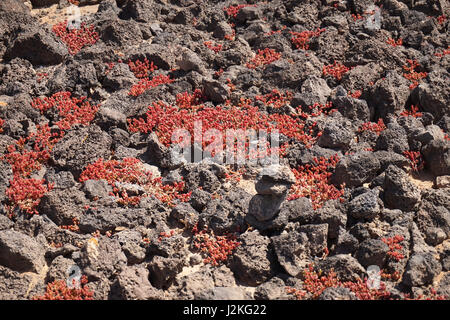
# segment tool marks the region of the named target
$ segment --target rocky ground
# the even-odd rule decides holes
[[[221,1],[177,0],[1,0],[0,11],[0,299],[394,299],[440,299],[450,297],[450,141],[448,1],[414,0],[347,0]],[[193,133],[193,121],[202,120],[205,129],[263,129],[272,134],[278,129],[281,158],[272,173],[255,164],[232,165],[218,164],[209,159],[189,164],[173,157],[170,135],[178,127]],[[79,7],[83,24],[77,29],[68,29],[65,22],[74,12],[69,3]]]

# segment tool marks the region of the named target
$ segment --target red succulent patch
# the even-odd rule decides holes
[[[383,242],[389,246],[388,256],[395,260],[395,261],[399,261],[405,258],[405,256],[400,251],[404,249],[403,248],[400,243],[404,242],[404,237],[399,235],[395,236],[381,239]]]
[[[292,35],[291,40],[291,42],[295,45],[297,49],[308,50],[309,48],[309,43],[310,39],[314,37],[317,37],[323,32],[327,30],[324,28],[319,28],[315,31],[308,31],[308,30],[300,32],[294,32],[292,31],[288,32]]]
[[[133,62],[134,61],[129,60],[128,65],[130,70],[134,73],[135,77],[141,79],[149,77],[151,73],[158,69],[154,64],[152,60],[151,62],[146,58],[145,57],[143,62],[139,60],[139,59]]]
[[[273,49],[265,48],[264,50],[258,49],[258,51],[255,57],[246,64],[247,68],[254,69],[260,66],[270,64],[275,61],[280,59],[281,58],[281,54],[277,52]]]
[[[58,23],[53,26],[52,30],[67,46],[70,54],[74,55],[80,51],[85,46],[94,44],[98,41],[99,37],[98,33],[94,30],[94,26],[92,25],[88,27],[83,23],[81,25],[79,29],[69,29],[67,20],[62,22]]]
[[[303,197],[308,197],[311,201],[315,210],[323,206],[326,201],[332,199],[338,199],[342,197],[344,193],[344,188],[342,185],[340,190],[329,182],[332,172],[339,160],[338,156],[333,156],[327,159],[322,157],[314,159],[314,165],[306,164],[292,170],[296,178],[296,183],[291,187],[288,200],[291,200]]]
[[[154,77],[151,80],[147,79],[141,79],[138,84],[133,85],[129,93],[127,93],[131,96],[138,96],[142,94],[149,89],[153,88],[160,85],[173,83],[175,80],[170,78],[170,76],[168,76],[160,74]]]
[[[418,86],[419,82],[419,80],[423,79],[427,77],[427,72],[416,72],[415,68],[420,67],[420,66],[416,60],[407,59],[407,64],[409,65],[404,65],[403,68],[405,72],[403,75],[404,77],[412,82],[410,86],[409,87],[411,90]]]
[[[36,208],[39,204],[42,197],[49,191],[53,188],[53,184],[46,184],[44,180],[40,180],[29,178],[23,178],[15,177],[10,181],[10,185],[6,191],[6,194],[12,206],[10,209],[13,210],[17,207],[21,209],[21,210],[30,214],[38,214]]]
[[[383,131],[387,128],[386,127],[382,118],[380,118],[377,123],[371,122],[367,122],[362,124],[361,126],[358,130],[358,132],[370,131],[375,133],[378,135]]]
[[[221,263],[225,262],[233,252],[240,244],[240,242],[236,240],[236,236],[231,234],[219,235],[215,235],[213,231],[208,231],[208,227],[203,230],[199,231],[197,226],[195,226],[192,231],[193,233],[193,247],[198,250],[207,257],[203,260],[205,264],[210,264],[213,266],[217,266]]]
[[[340,81],[342,78],[343,74],[344,74],[351,70],[351,68],[347,67],[346,66],[335,61],[334,62],[334,63],[330,65],[325,65],[322,70],[323,75],[325,76],[329,75],[333,76],[336,80]]]
[[[410,162],[411,169],[415,172],[418,172],[424,169],[425,163],[425,162],[420,152],[421,151],[407,151],[403,152],[403,154]]]
[[[94,292],[90,289],[86,285],[88,281],[86,276],[82,276],[80,280],[82,286],[78,287],[75,286],[71,288],[67,286],[66,281],[62,280],[56,280],[52,282],[47,284],[46,293],[42,296],[37,296],[33,297],[33,300],[93,300]]]
[[[184,182],[169,184],[164,184],[161,177],[153,177],[151,172],[147,171],[140,160],[133,158],[126,158],[121,161],[115,160],[104,160],[100,158],[96,161],[85,168],[81,174],[79,180],[81,183],[90,179],[97,180],[104,180],[108,182],[113,189],[113,194],[119,203],[126,206],[132,206],[137,205],[140,201],[142,196],[129,196],[126,190],[121,187],[119,183],[124,183],[135,184],[143,188],[145,192],[144,196],[152,196],[169,205],[173,205],[175,200],[186,201],[190,198],[190,192],[184,194]]]
[[[349,281],[345,282],[341,281],[333,270],[332,270],[325,275],[320,271],[315,271],[313,266],[311,265],[303,271],[304,280],[301,289],[289,287],[286,288],[287,293],[295,295],[298,300],[306,299],[317,299],[322,294],[325,289],[341,287],[349,289],[360,300],[384,300],[389,299],[390,293],[387,291],[384,283],[380,283],[380,289],[369,288],[366,280],[359,279],[356,281]]]

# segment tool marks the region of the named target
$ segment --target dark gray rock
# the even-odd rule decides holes
[[[100,38],[106,45],[111,46],[135,46],[141,43],[143,39],[142,33],[138,27],[136,22],[132,20],[123,20],[109,17],[109,19],[100,22],[97,30],[99,34]]]
[[[309,76],[303,83],[300,90],[301,94],[310,94],[313,96],[307,101],[301,101],[304,103],[300,103],[303,107],[307,107],[312,105],[315,103],[319,103],[323,105],[326,103],[328,97],[331,93],[331,90],[324,79],[316,76]]]
[[[69,131],[54,147],[51,152],[51,161],[57,166],[62,169],[67,170],[73,173],[75,178],[77,178],[85,167],[99,158],[107,159],[109,157],[112,140],[110,136],[95,125],[91,125],[88,127],[82,127]]]
[[[251,6],[249,7],[245,7],[240,10],[239,11],[236,17],[236,20],[240,22],[246,22],[259,19],[262,15],[261,9],[255,6]]]
[[[5,53],[5,58],[11,60],[15,58],[22,58],[30,61],[34,65],[55,65],[61,63],[68,54],[67,48],[59,41],[57,39],[55,35],[43,29],[38,29],[40,30],[28,31],[18,36]]]
[[[305,225],[299,227],[298,223],[290,223],[286,228],[284,232],[278,236],[271,237],[272,241],[278,261],[288,274],[295,277],[299,275],[312,261],[313,257],[318,256],[322,256],[327,245],[327,236],[328,227],[326,224],[314,225]]]
[[[34,239],[22,233],[12,230],[4,230],[0,232],[0,264],[16,271],[23,272],[27,272],[27,271],[39,273],[45,265],[44,255],[45,251],[44,247]]]
[[[74,260],[66,258],[60,255],[54,259],[53,260],[48,269],[47,274],[46,280],[47,282],[51,282],[57,280],[65,280],[69,278],[74,273],[71,273],[71,268],[75,266],[76,266],[76,264]]]
[[[115,230],[116,227],[122,227],[131,228],[139,226],[148,227],[152,222],[152,217],[146,209],[136,208],[101,208],[95,209],[91,208],[81,216],[80,219],[79,227],[82,232],[91,233],[97,230],[103,233],[107,231]]]
[[[319,261],[317,264],[317,268],[321,270],[326,274],[333,270],[336,274],[339,279],[343,281],[356,281],[363,278],[365,274],[365,270],[361,264],[355,258],[350,255],[346,254],[338,254],[333,256],[329,256],[323,260]]]
[[[88,198],[92,200],[92,199],[96,199],[105,198],[109,196],[112,191],[112,187],[104,180],[95,180],[89,179],[91,180],[86,180],[83,184],[82,189],[85,193]]]
[[[248,299],[248,297],[244,290],[238,287],[215,287],[207,291],[203,291],[196,295],[196,299],[203,300],[244,300]]]
[[[409,150],[409,146],[406,132],[401,126],[396,123],[389,123],[386,130],[383,130],[380,134],[377,140],[375,148],[378,150],[392,151],[396,153],[403,154],[403,152]]]
[[[190,203],[193,208],[199,212],[201,212],[207,205],[212,199],[211,194],[201,189],[196,189],[191,193]]]
[[[330,239],[334,239],[338,237],[340,227],[345,227],[347,220],[347,215],[344,211],[338,200],[329,200],[320,208],[313,212],[312,217],[312,223],[317,224],[328,224],[328,236]]]
[[[426,237],[425,239],[428,244],[432,246],[436,246],[442,243],[447,237],[446,233],[440,228],[431,227],[433,228],[428,228],[426,231]]]
[[[419,209],[417,213],[417,223],[420,230],[426,235],[428,229],[433,228],[438,228],[445,232],[447,238],[450,236],[450,198],[448,188],[443,189],[430,189],[422,191],[422,201],[420,202]]]
[[[280,196],[286,193],[289,189],[296,181],[295,177],[290,168],[286,166],[275,165],[264,169],[259,175],[255,185],[255,188],[258,194],[263,195],[271,195]]]
[[[100,279],[109,278],[121,272],[126,267],[127,259],[125,255],[122,251],[119,242],[104,236],[97,238],[92,238],[85,242],[85,244],[82,249],[80,258],[77,262],[83,273],[90,278],[100,280]]]
[[[438,275],[442,270],[441,264],[439,263],[431,253],[425,253],[423,254],[416,254],[412,256],[409,260],[407,265],[405,274],[403,276],[403,283],[409,287],[416,286],[421,286],[431,284],[433,281],[434,277]]]
[[[272,255],[269,248],[270,242],[270,238],[260,235],[258,231],[252,231],[240,235],[238,239],[241,243],[234,253],[230,266],[236,277],[239,281],[250,286],[257,286],[268,280],[272,274],[271,265]]]
[[[343,116],[352,120],[360,120],[367,123],[370,119],[370,110],[365,100],[356,99],[348,96],[339,96],[332,100],[334,106]]]
[[[186,228],[190,230],[197,224],[199,219],[199,215],[197,211],[188,203],[181,203],[174,207],[170,213],[170,217],[179,223]]]
[[[352,254],[357,250],[359,243],[358,239],[357,239],[347,231],[344,228],[340,227],[339,232],[335,249],[336,254]]]
[[[216,103],[223,103],[228,99],[229,95],[228,87],[224,84],[216,80],[204,79],[202,83],[204,90],[205,95],[212,101]]]
[[[399,168],[407,168],[411,165],[410,164],[409,160],[404,156],[400,154],[393,152],[380,150],[373,153],[379,161],[381,166],[381,170],[383,171],[385,170],[391,165],[395,166]]]
[[[12,228],[13,224],[14,225],[13,221],[4,215],[0,215],[0,231],[2,230],[6,230]]]
[[[408,98],[410,94],[409,81],[397,72],[390,72],[382,79],[377,81],[373,90],[373,93],[368,101],[369,106],[375,108],[375,118],[384,118],[389,114],[398,114],[403,110]]]
[[[438,120],[445,115],[450,116],[450,109],[447,102],[450,100],[449,91],[449,87],[448,80],[449,76],[448,71],[442,69],[432,70],[428,75],[426,82],[421,82],[417,88],[417,95],[415,98],[420,104],[424,111],[430,112]]]
[[[248,215],[246,219],[251,225],[253,220],[256,220],[255,223],[261,222],[265,222],[273,219],[280,209],[281,205],[286,198],[282,196],[270,195],[260,195],[256,194],[258,195],[253,196],[249,204]]]
[[[163,289],[168,288],[172,284],[175,279],[176,275],[181,272],[184,265],[184,259],[180,258],[166,257],[158,256],[154,256],[152,260],[148,265],[148,268],[150,272],[150,280],[153,286],[157,288]]]
[[[0,161],[0,201],[6,200],[6,196],[5,192],[9,184],[9,181],[13,178],[13,174],[12,169],[10,164],[4,161]]]
[[[136,231],[132,230],[125,230],[113,235],[113,239],[117,239],[121,247],[127,258],[128,265],[141,263],[145,259],[146,253],[146,249],[142,245],[142,237],[140,233]]]
[[[406,173],[400,169],[396,167],[391,165],[385,172],[384,191],[384,200],[386,205],[390,208],[403,210],[408,211],[412,209],[420,199],[420,194],[419,189],[415,185],[410,182],[408,177]]]
[[[121,11],[120,16],[121,19],[132,19],[136,21],[143,22],[151,22],[157,18],[157,11],[158,7],[154,1],[144,0],[146,1],[141,1],[137,2],[133,1],[126,1]]]
[[[325,289],[322,293],[318,298],[318,300],[358,300],[355,294],[348,289],[349,288],[339,287],[330,287],[326,289]]]
[[[45,214],[58,225],[73,225],[73,219],[79,219],[84,211],[84,206],[87,202],[84,193],[74,187],[70,189],[58,190],[59,189],[52,190],[43,196],[39,205],[38,209],[41,214]]]
[[[47,170],[46,175],[45,173],[44,178],[48,183],[52,183],[54,189],[69,189],[75,186],[76,182],[75,181],[72,173],[68,171],[64,171],[54,172],[56,171],[49,169],[51,170]]]
[[[437,176],[446,175],[450,175],[450,142],[442,139],[443,140],[434,140],[429,143],[423,147],[421,151],[424,157],[426,165],[433,174]]]
[[[380,213],[382,206],[382,202],[379,197],[379,193],[375,190],[369,190],[369,191],[357,196],[351,200],[348,204],[348,213],[353,217],[357,219],[373,219]]]
[[[322,131],[322,134],[318,140],[318,145],[325,148],[341,148],[346,149],[349,145],[355,134],[352,122],[346,119],[338,118],[333,120],[327,119],[326,123]]]
[[[375,265],[381,268],[385,262],[387,257],[387,253],[389,249],[388,245],[383,242],[383,241],[375,239],[369,239],[362,242],[359,247],[355,255],[359,262],[365,267],[367,267],[371,265]]]
[[[248,211],[251,195],[241,189],[237,189],[234,191],[221,195],[221,199],[215,199],[210,202],[200,215],[199,218],[200,226],[206,225],[215,232],[220,233],[241,231],[246,229],[246,225],[244,219]]]
[[[139,266],[132,266],[130,267],[125,267],[122,271],[117,277],[117,286],[121,299],[128,300],[144,300],[163,299],[163,293],[157,289],[152,286],[149,280],[149,271],[145,267]]]
[[[380,169],[380,163],[372,152],[362,151],[364,152],[359,152],[341,159],[336,166],[335,171],[331,177],[331,182],[336,185],[344,184],[349,187],[362,185],[364,183],[372,180]]]

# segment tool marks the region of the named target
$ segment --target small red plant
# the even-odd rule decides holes
[[[61,130],[69,130],[73,125],[77,124],[88,125],[95,117],[100,105],[92,106],[89,101],[85,101],[86,97],[75,98],[71,96],[71,92],[57,92],[50,97],[46,97],[43,99],[37,98],[33,100],[32,107],[44,113],[52,108],[56,108],[61,119],[55,123]]]
[[[354,21],[365,19],[363,18],[365,17],[359,14],[353,14],[351,15]]]
[[[144,79],[140,80],[138,84],[132,86],[131,90],[128,94],[131,96],[138,96],[142,94],[149,89],[160,85],[173,83],[175,80],[170,78],[170,76],[166,76],[161,74],[156,76],[151,80],[147,79]]]
[[[360,97],[362,94],[363,93],[359,90],[357,90],[353,92],[349,91],[348,93],[348,97],[349,96],[356,99],[360,98]]]
[[[336,80],[340,81],[342,79],[342,75],[346,73],[352,69],[347,67],[346,66],[335,61],[334,62],[334,63],[330,65],[325,65],[322,70],[324,76],[329,75],[333,76]]]
[[[257,96],[256,95],[255,100],[260,101],[266,106],[270,106],[273,108],[277,109],[287,104],[289,104],[292,99],[293,95],[291,92],[287,91],[284,93],[281,92],[277,89],[273,89],[271,92],[263,96]]]
[[[48,73],[42,72],[36,74],[37,78],[37,82],[40,83],[44,78],[48,77]]]
[[[420,152],[421,151],[405,151],[403,154],[405,157],[409,159],[411,168],[414,172],[418,172],[424,169],[425,163],[425,162]]]
[[[158,238],[159,243],[160,242],[165,238],[169,238],[175,235],[175,230],[170,230],[170,232],[161,232]]]
[[[387,291],[384,283],[380,283],[380,289],[372,289],[368,287],[367,282],[362,280],[342,282],[333,270],[330,270],[325,276],[322,271],[315,271],[313,266],[311,265],[303,271],[304,280],[301,289],[289,287],[286,288],[287,293],[295,295],[297,299],[301,300],[306,298],[307,299],[315,300],[322,294],[325,289],[330,288],[335,288],[340,287],[347,288],[356,295],[359,300],[384,300],[389,299],[390,293]]]
[[[235,38],[236,34],[235,25],[234,23],[231,23],[229,24],[232,29],[232,33],[230,34],[225,35],[224,37],[226,40],[233,41]]]
[[[143,79],[149,77],[151,73],[158,69],[154,64],[152,60],[151,62],[146,58],[144,58],[144,61],[137,60],[133,62],[130,59],[128,63],[129,68],[134,74],[136,78]]]
[[[250,5],[252,4],[242,4],[238,5],[231,5],[227,7],[224,7],[223,9],[227,14],[230,18],[231,17],[235,18],[241,9],[245,7],[251,7],[251,6],[255,7],[256,5],[257,4]]]
[[[219,44],[215,45],[211,42],[213,41],[206,41],[205,40],[204,45],[207,47],[211,50],[215,52],[216,53],[220,52],[221,51],[223,46],[221,45],[223,44]]]
[[[405,65],[404,64],[403,69],[407,72],[402,74],[404,77],[412,82],[410,86],[409,87],[411,90],[418,86],[419,82],[419,80],[423,79],[427,77],[427,72],[417,72],[414,70],[418,67],[420,67],[417,61],[415,60],[408,59],[407,62],[409,65]]]
[[[404,237],[399,235],[397,235],[393,237],[384,238],[380,239],[389,246],[389,250],[387,254],[396,261],[400,261],[406,257],[398,250],[402,250],[404,248],[399,244],[404,241]]]
[[[445,56],[446,55],[450,54],[450,46],[448,46],[446,50],[445,48],[442,52],[436,52],[434,55],[437,57],[441,58]]]
[[[6,121],[0,118],[0,133],[4,132],[3,131],[3,128],[2,128],[5,122]]]
[[[388,44],[394,47],[401,46],[403,45],[403,41],[402,38],[399,38],[397,41],[392,38],[387,38],[389,39],[385,42]]]
[[[70,225],[61,225],[60,228],[67,230],[69,230],[73,232],[78,232],[80,230],[78,224],[79,226],[79,219],[75,218],[72,219],[72,224]]]
[[[324,28],[321,29],[319,28],[315,31],[308,31],[308,30],[300,32],[288,32],[292,35],[291,40],[291,42],[295,45],[297,49],[308,50],[309,48],[309,42],[312,37],[317,37],[323,32],[327,30]]]
[[[277,52],[273,49],[266,48],[263,50],[258,49],[258,51],[256,55],[251,61],[246,64],[247,68],[254,69],[262,65],[265,65],[270,64],[275,61],[280,59],[281,58],[281,54]]]
[[[271,36],[275,34],[282,34],[280,33],[288,27],[284,26],[280,29],[282,30],[273,30],[264,34],[266,36]]]
[[[71,288],[69,288],[64,280],[56,280],[50,283],[47,283],[46,292],[43,296],[37,296],[33,297],[33,300],[93,300],[94,292],[85,285],[89,282],[88,281],[86,276],[82,276],[80,280],[82,286],[76,287],[74,278],[74,286]]]
[[[219,78],[223,73],[224,72],[223,68],[220,68],[219,70],[214,73],[215,78]]]
[[[179,109],[194,109],[202,103],[206,98],[202,90],[200,89],[195,89],[192,95],[187,92],[177,94],[176,99],[176,103]]]
[[[159,139],[164,145],[169,146],[172,144],[172,136],[175,130],[184,129],[189,132],[193,143],[196,135],[194,131],[196,122],[202,123],[200,136],[204,136],[205,132],[211,129],[217,130],[224,135],[228,129],[240,130],[244,131],[250,129],[257,131],[262,130],[269,133],[276,129],[287,137],[294,138],[309,147],[315,142],[315,124],[307,127],[304,121],[297,117],[285,114],[272,114],[268,115],[259,111],[257,107],[251,105],[248,99],[242,99],[238,106],[232,105],[212,107],[206,107],[202,105],[198,105],[194,108],[190,107],[177,107],[168,105],[163,102],[158,102],[149,107],[145,118],[133,119],[128,119],[129,131],[146,133],[155,132]],[[210,141],[204,139],[196,142],[201,143],[203,148],[207,148]],[[223,151],[227,147],[225,136],[223,136]]]
[[[8,199],[11,204],[11,211],[17,207],[31,215],[38,214],[36,208],[39,204],[42,197],[49,191],[53,188],[53,184],[46,184],[44,180],[40,180],[29,178],[23,178],[15,177],[10,181],[10,185],[6,191],[6,195]]]
[[[193,246],[207,257],[203,260],[205,264],[210,264],[213,266],[217,266],[221,263],[225,262],[233,252],[240,244],[240,242],[236,240],[236,236],[231,234],[226,234],[221,236],[215,235],[213,231],[208,231],[207,227],[199,232],[197,226],[195,226],[192,231],[193,233]]]
[[[387,128],[386,127],[382,118],[380,118],[377,123],[371,122],[367,122],[362,124],[358,131],[359,132],[369,131],[374,132],[378,135],[383,131]]]
[[[421,112],[417,112],[419,111],[419,107],[417,106],[411,105],[411,110],[405,110],[399,114],[402,116],[411,116],[417,118],[422,116],[422,114]]]
[[[344,193],[344,185],[339,189],[329,182],[332,172],[339,160],[338,155],[327,158],[322,157],[314,159],[315,165],[306,164],[292,170],[296,178],[296,183],[291,188],[289,193],[288,200],[291,200],[303,197],[308,197],[311,201],[315,210],[323,206],[326,201],[332,199],[338,199],[342,197]]]
[[[98,33],[94,31],[94,26],[92,25],[87,28],[83,22],[79,29],[69,29],[67,20],[62,22],[58,23],[53,26],[52,30],[67,46],[70,54],[74,55],[80,51],[85,46],[94,44],[98,41],[99,37]]]
[[[444,14],[440,16],[439,16],[436,18],[439,25],[440,23],[440,25],[444,24],[447,19],[446,15]]]

